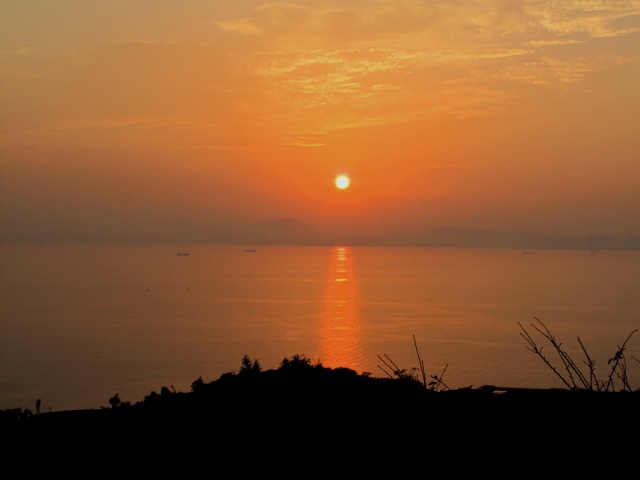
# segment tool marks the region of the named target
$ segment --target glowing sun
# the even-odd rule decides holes
[[[349,186],[350,182],[350,180],[348,176],[344,175],[339,175],[335,180],[335,185],[340,189],[345,189]]]

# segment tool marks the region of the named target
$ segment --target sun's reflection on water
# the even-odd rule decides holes
[[[352,252],[351,247],[332,247],[331,259],[326,278],[320,330],[320,341],[319,350],[321,363],[328,368],[345,367],[353,369],[361,373],[361,365],[363,356],[362,339],[362,330],[358,290]]]

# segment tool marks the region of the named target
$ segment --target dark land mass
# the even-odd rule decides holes
[[[5,410],[0,417],[0,426],[4,439],[19,450],[44,445],[49,453],[62,449],[72,455],[91,454],[111,449],[120,449],[134,456],[131,450],[148,449],[166,454],[206,449],[217,456],[236,455],[243,451],[250,457],[253,450],[278,455],[301,455],[307,458],[347,454],[341,449],[347,449],[353,456],[361,448],[369,455],[394,456],[419,447],[436,451],[485,448],[488,444],[501,449],[529,448],[538,444],[546,449],[555,444],[561,450],[582,441],[584,448],[605,448],[610,442],[619,449],[625,435],[636,435],[640,424],[640,391],[603,392],[562,389],[515,389],[491,386],[450,390],[410,376],[379,378],[357,373],[349,368],[326,368],[293,356],[293,361],[284,361],[280,369],[263,371],[248,364],[238,373],[228,373],[209,383],[194,380],[191,392],[175,392],[163,386],[160,393],[152,392],[142,402],[131,404],[110,398],[111,408],[39,413]]]
[[[411,230],[393,231],[384,234],[363,236],[353,235],[328,235],[296,219],[286,218],[243,224],[208,224],[185,218],[181,218],[167,224],[153,233],[129,230],[122,232],[71,233],[56,237],[51,234],[20,234],[2,231],[3,241],[28,242],[47,242],[108,243],[113,242],[136,243],[168,243],[273,245],[328,246],[342,245],[361,246],[454,248],[509,248],[529,250],[545,249],[612,250],[640,250],[640,237],[636,236],[623,238],[604,235],[582,236],[555,236],[523,231],[481,229],[462,226],[444,226]]]

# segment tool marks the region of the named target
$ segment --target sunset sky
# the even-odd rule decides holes
[[[441,226],[461,226],[562,235],[640,236],[640,1],[609,0],[499,1],[465,0],[329,1],[97,0],[0,0],[0,239],[148,237],[184,221],[220,226],[291,217],[322,232],[367,234]],[[335,178],[341,173],[351,177],[348,189],[336,189]]]

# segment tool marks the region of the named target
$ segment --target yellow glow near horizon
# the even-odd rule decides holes
[[[350,183],[350,178],[345,175],[339,175],[335,180],[335,185],[340,189],[347,189]]]

